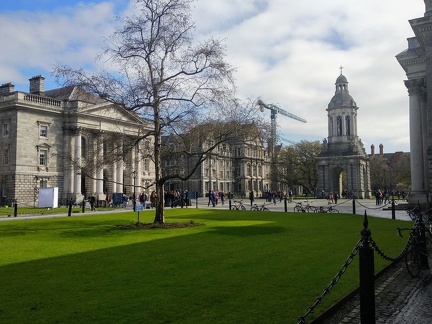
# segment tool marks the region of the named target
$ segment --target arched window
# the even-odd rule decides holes
[[[342,119],[339,115],[337,118],[337,136],[341,136],[342,134]]]
[[[350,120],[350,116],[346,116],[345,118],[346,126],[346,135],[349,135],[347,136],[351,135]]]
[[[251,176],[251,165],[249,162],[247,165],[247,176]]]
[[[333,136],[334,135],[333,122],[333,117],[330,117],[329,120],[330,128],[330,132],[329,136]]]

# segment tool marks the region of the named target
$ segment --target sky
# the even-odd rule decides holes
[[[408,92],[403,82],[407,77],[394,56],[407,49],[407,38],[414,36],[408,20],[424,16],[425,9],[424,0],[367,0],[357,1],[335,0],[196,0],[192,14],[196,26],[196,40],[214,37],[222,39],[226,47],[226,58],[237,70],[235,75],[239,98],[250,99],[261,98],[265,103],[274,104],[290,113],[306,119],[305,123],[277,114],[278,134],[284,139],[295,142],[302,140],[321,140],[328,136],[327,115],[326,109],[335,92],[335,82],[342,70],[349,83],[349,92],[358,105],[358,135],[364,144],[366,152],[370,154],[370,146],[383,144],[385,153],[400,151],[409,152]],[[2,2],[0,9],[0,84],[11,82],[16,90],[28,92],[30,78],[36,75],[45,76],[45,91],[57,87],[51,73],[55,65],[66,65],[87,70],[95,69],[98,65],[96,57],[104,48],[104,41],[112,34],[116,16],[121,16],[128,7],[130,0],[61,0],[16,0]],[[261,114],[270,121],[270,110]]]

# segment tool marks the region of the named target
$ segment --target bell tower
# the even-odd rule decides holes
[[[341,73],[337,78],[335,84],[335,93],[327,107],[328,129],[328,137],[323,140],[322,149],[321,153],[318,159],[318,190],[326,194],[337,192],[341,197],[343,193],[353,194],[357,198],[369,198],[370,194],[370,181],[369,158],[365,151],[364,146],[358,136],[357,123],[357,114],[358,108],[356,102],[349,93],[348,82],[347,78],[342,73],[343,67],[340,67]]]

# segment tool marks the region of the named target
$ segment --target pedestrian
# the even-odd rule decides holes
[[[253,191],[250,191],[249,196],[251,207],[253,205],[254,199],[254,195]]]
[[[337,190],[334,195],[334,201],[336,205],[337,203],[338,198],[339,200],[339,196]]]
[[[96,206],[96,197],[94,193],[90,198],[90,205],[91,211],[96,211],[95,204]]]

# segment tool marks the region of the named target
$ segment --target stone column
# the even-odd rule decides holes
[[[139,146],[137,146],[137,152],[136,171],[137,172],[136,179],[136,184],[137,188],[136,189],[137,193],[143,192],[144,191],[142,187],[142,173],[143,169],[142,167],[143,161],[142,154],[141,150]]]
[[[75,172],[74,173],[74,194],[77,195],[81,194],[81,132],[77,130],[77,134],[75,136],[74,158],[74,163],[75,161],[74,168]]]
[[[412,80],[406,80],[405,84],[408,89],[409,97],[409,115],[410,137],[410,152],[411,174],[411,191],[409,199],[411,203],[415,204],[419,202],[424,204],[427,200],[424,183],[424,165],[423,134],[427,135],[426,130],[422,129],[423,124],[421,119],[427,117],[422,115],[422,100],[424,83],[422,79],[414,79]]]
[[[424,15],[425,17],[428,16],[432,16],[432,0],[424,0],[425,4],[425,11]]]
[[[103,137],[102,135],[98,137],[97,144],[96,166],[96,190],[97,196],[99,201],[105,200],[106,197],[103,191],[103,172],[104,166],[103,159],[104,161],[103,150]]]
[[[73,139],[68,129],[65,134],[65,145],[66,147],[64,161],[64,168],[63,191],[63,199],[70,198],[70,195],[74,192],[73,188],[74,178],[74,169],[72,161],[73,157]]]
[[[116,149],[116,161],[117,159],[116,166],[116,183],[117,181],[116,188],[116,192],[119,193],[123,193],[123,147],[122,143],[119,143]]]

